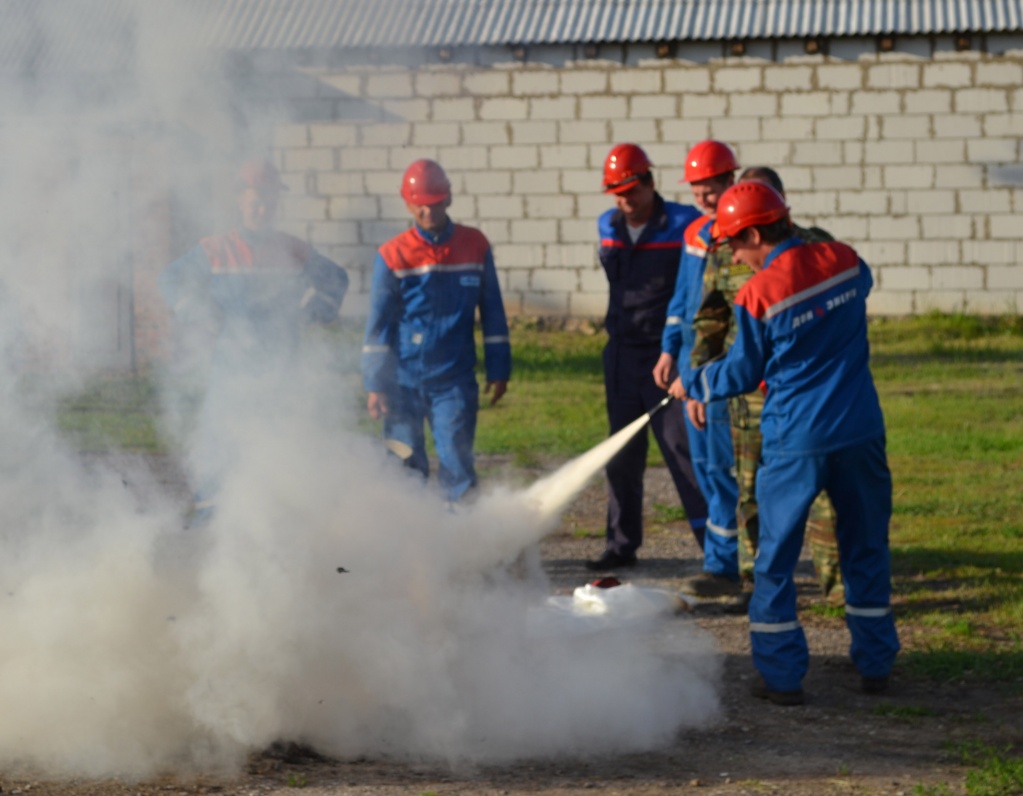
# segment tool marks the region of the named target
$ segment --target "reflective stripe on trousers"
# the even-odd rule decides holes
[[[797,622],[794,574],[803,542],[803,532],[810,505],[823,487],[835,506],[836,526],[847,605],[846,620],[852,639],[849,655],[862,675],[870,677],[888,676],[899,646],[890,604],[890,569],[888,545],[888,525],[891,513],[891,481],[885,458],[883,437],[823,455],[794,457],[766,456],[758,474],[757,489],[760,517],[760,545],[754,565],[755,584],[749,610],[754,663],[773,690],[796,690],[808,667],[808,652],[801,628],[780,629]]]
[[[736,512],[738,497],[738,485],[732,473],[733,462],[730,423],[725,402],[719,401],[707,405],[707,425],[703,431],[697,430],[691,423],[686,412],[686,427],[689,437],[690,456],[695,474],[708,505],[707,531],[704,542],[704,571],[715,574],[738,577],[738,546]]]

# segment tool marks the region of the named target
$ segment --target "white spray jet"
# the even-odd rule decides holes
[[[588,451],[568,462],[552,474],[538,481],[526,490],[525,496],[533,505],[542,518],[546,519],[554,517],[561,513],[584,488],[591,478],[599,472],[632,438],[645,429],[653,417],[671,402],[672,396],[667,396],[657,406]]]

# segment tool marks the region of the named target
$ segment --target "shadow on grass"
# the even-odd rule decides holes
[[[973,575],[959,575],[936,572],[926,576],[908,577],[899,576],[897,570],[893,596],[902,597],[898,610],[900,619],[910,622],[934,623],[939,617],[943,628],[941,634],[974,638],[1010,638],[1017,636],[1004,623],[1012,621],[1004,616],[1010,614],[1023,588],[1023,580],[1019,576],[990,572]]]
[[[1018,578],[1023,576],[1023,551],[1015,552],[1000,551],[984,552],[965,551],[957,549],[942,550],[919,546],[902,546],[891,548],[892,571],[898,576],[912,577],[914,573],[946,572],[953,573],[968,570],[981,570],[981,573],[964,578],[949,576],[948,580],[972,580],[992,578]]]
[[[871,366],[878,369],[895,366],[911,367],[929,364],[940,364],[946,362],[950,364],[980,364],[984,363],[997,364],[1020,364],[1019,351],[995,346],[976,347],[967,349],[954,345],[947,345],[941,341],[934,341],[927,351],[899,352],[871,352]]]
[[[593,378],[595,374],[602,374],[602,362],[599,354],[586,353],[568,354],[552,352],[549,356],[534,350],[522,353],[517,352],[514,364],[516,376],[526,376],[536,378],[559,378],[582,377]]]
[[[902,652],[898,659],[901,670],[912,676],[939,682],[970,682],[997,683],[1008,687],[1011,692],[1023,695],[1023,648],[1000,650],[957,650],[932,648]]]

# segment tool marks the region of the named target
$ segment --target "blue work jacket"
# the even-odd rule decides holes
[[[702,215],[691,222],[685,230],[680,265],[673,293],[668,305],[665,327],[662,335],[661,350],[674,358],[684,387],[688,390],[692,379],[692,371],[690,357],[695,340],[693,323],[702,301],[704,272],[710,245],[713,220],[710,216]]]
[[[694,207],[664,200],[656,193],[651,218],[635,243],[631,240],[624,215],[615,207],[602,214],[597,222],[600,239],[599,259],[609,281],[609,303],[605,326],[611,341],[626,345],[646,347],[660,345],[668,306],[678,275],[685,228],[701,214]]]
[[[508,381],[512,369],[509,332],[493,257],[488,241],[478,229],[450,223],[435,236],[416,225],[384,244],[375,258],[369,311],[362,353],[363,385],[368,392],[385,392],[396,384],[411,387],[438,386],[465,379],[477,365],[474,330],[477,308],[482,326],[487,381]]]
[[[866,310],[866,300],[873,283],[869,269],[852,248],[839,242],[805,243],[792,237],[772,249],[762,269],[737,292],[735,307],[736,339],[725,358],[698,368],[693,397],[705,403],[751,392],[766,380],[767,391],[761,423],[764,455],[818,455],[884,436],[883,415],[869,367]]]

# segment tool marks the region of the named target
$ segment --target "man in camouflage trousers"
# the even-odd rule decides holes
[[[765,393],[758,391],[728,399],[732,431],[736,477],[739,489],[739,502],[737,511],[739,570],[744,580],[751,580],[759,534],[758,515],[755,485],[762,444],[760,421]],[[754,273],[749,266],[733,262],[731,251],[727,245],[720,245],[708,254],[704,273],[703,300],[693,324],[696,338],[692,354],[692,367],[723,356],[734,341],[736,330],[731,322],[732,308],[736,294]],[[813,560],[822,591],[829,603],[842,605],[844,598],[835,531],[835,514],[828,495],[822,491],[811,506],[806,526]],[[784,196],[783,184],[777,173],[768,167],[751,167],[742,172],[738,181],[754,180],[768,184]],[[809,243],[831,241],[834,237],[818,227],[805,228],[793,225],[796,236]]]

